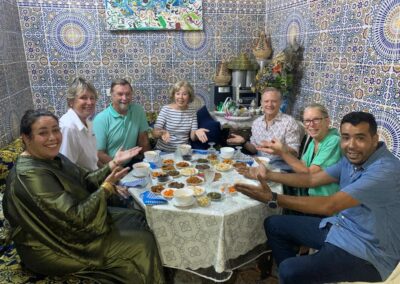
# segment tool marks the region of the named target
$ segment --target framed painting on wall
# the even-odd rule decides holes
[[[203,30],[202,9],[202,0],[104,0],[106,13],[107,27],[110,30],[191,30]]]

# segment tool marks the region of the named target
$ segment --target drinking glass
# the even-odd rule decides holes
[[[207,187],[211,187],[210,186],[213,181],[215,177],[215,173],[216,173],[214,169],[211,168],[209,169],[204,170],[204,177],[206,184]]]
[[[180,150],[179,147],[177,147],[174,153],[174,157],[175,161],[178,161],[182,160],[182,155]]]
[[[214,154],[216,153],[216,149],[214,148],[215,142],[210,142],[207,144],[211,147],[208,148],[208,153],[210,154]]]
[[[235,149],[236,147],[236,151],[234,155],[234,159],[237,160],[241,160],[242,158],[242,151],[241,153],[242,146],[236,146]]]

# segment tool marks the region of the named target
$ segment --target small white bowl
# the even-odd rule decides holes
[[[224,159],[231,159],[233,157],[235,149],[231,147],[224,147],[220,148],[220,157]]]
[[[185,206],[189,204],[191,204],[191,202],[193,202],[194,191],[188,188],[179,188],[181,189],[176,189],[174,192],[174,199],[177,205],[181,206]]]
[[[150,172],[150,168],[151,168],[149,163],[144,162],[140,162],[133,165],[133,169],[132,172],[134,176],[139,177],[143,177],[147,176]]]
[[[157,161],[158,157],[159,157],[157,152],[153,151],[146,151],[145,153],[144,151],[144,156],[146,160],[150,162],[154,162]]]

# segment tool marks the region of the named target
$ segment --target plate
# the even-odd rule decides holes
[[[196,199],[194,198],[192,198],[190,203],[183,205],[177,203],[175,199],[172,199],[171,201],[172,205],[173,205],[178,208],[186,208],[190,207],[195,203]]]
[[[172,159],[164,159],[163,161],[162,159],[162,164],[165,165],[174,165],[175,161]]]
[[[208,164],[209,162],[209,160],[205,158],[198,158],[196,161],[197,164]]]
[[[180,171],[176,170],[172,170],[174,171],[167,171],[167,173],[170,177],[174,178],[178,178],[180,175]]]
[[[210,169],[210,165],[206,164],[198,164],[194,167],[197,169],[201,171],[208,170],[206,169]]]
[[[181,175],[186,176],[190,176],[198,174],[198,170],[194,168],[185,168],[180,170]]]
[[[178,168],[181,169],[185,168],[189,168],[191,165],[191,163],[187,161],[180,161],[182,162],[178,162],[174,165]]]
[[[252,119],[252,117],[250,116],[225,116],[225,119],[231,121],[236,121],[238,122],[243,121],[247,121]]]
[[[168,171],[177,169],[173,166],[175,165],[164,165],[160,168],[164,171]]]
[[[140,175],[134,174],[132,173],[131,175],[136,178],[144,178],[147,176],[145,175]]]
[[[207,195],[208,199],[209,197],[211,201],[221,201],[223,197],[223,195],[221,193],[217,192],[209,192]]]
[[[233,166],[235,169],[243,168],[247,168],[248,166],[249,165],[245,162],[238,162],[238,161],[234,163]]]
[[[165,198],[168,199],[172,199],[174,197],[173,194],[175,190],[174,188],[165,188],[165,189],[161,191],[161,195]],[[169,193],[173,192],[172,193],[172,194]]]
[[[216,170],[223,172],[228,171],[232,169],[232,165],[224,163],[219,163],[214,166]]]
[[[204,194],[205,192],[205,188],[200,186],[189,186],[186,188],[188,188],[194,191],[193,192],[193,193],[195,197],[198,197]]]
[[[158,170],[153,170],[151,173],[151,177],[155,179],[157,179],[158,176],[164,173],[162,172],[164,171]]]
[[[175,188],[173,189],[183,188],[185,186],[184,183],[179,182],[175,181],[171,181],[173,182],[169,182],[168,185],[169,188]]]
[[[196,186],[200,185],[204,183],[204,179],[197,176],[194,176],[190,177],[185,180],[188,186],[189,185]],[[194,183],[189,181],[187,181],[191,179],[198,179],[199,182],[198,183]]]
[[[151,192],[153,192],[155,194],[160,194],[163,189],[164,191],[165,187],[163,185],[159,184],[155,185],[150,187]]]
[[[161,183],[165,183],[169,181],[170,179],[169,175],[165,173],[162,174],[158,176],[157,177],[158,182]]]
[[[230,158],[223,158],[221,162],[222,163],[233,165],[235,162],[236,161]]]

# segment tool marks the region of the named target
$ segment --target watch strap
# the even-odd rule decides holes
[[[267,203],[268,207],[274,209],[278,207],[277,199],[278,195],[278,194],[274,192],[270,192],[272,193],[272,199]]]

